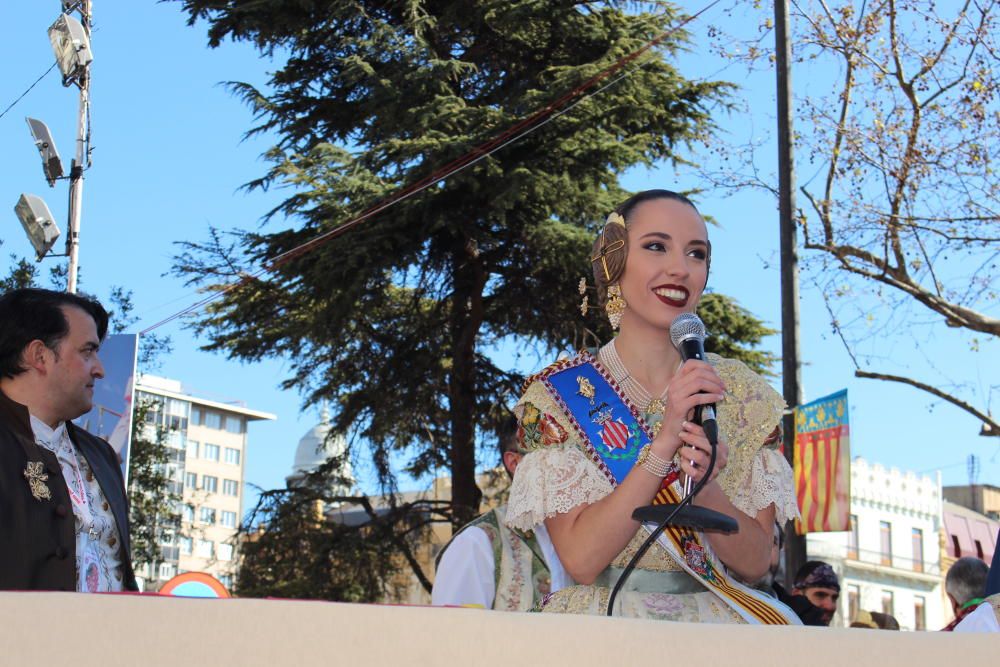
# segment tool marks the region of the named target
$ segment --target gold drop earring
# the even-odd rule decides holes
[[[627,306],[627,303],[622,296],[621,288],[619,284],[613,284],[608,287],[605,309],[610,323],[614,331],[619,329],[622,316]]]

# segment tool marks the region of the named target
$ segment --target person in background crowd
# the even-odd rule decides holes
[[[974,610],[967,614],[954,628],[954,632],[1000,632],[1000,593],[996,593],[985,598]]]
[[[509,611],[526,611],[540,604],[545,595],[570,583],[559,562],[544,525],[540,524],[530,531],[512,530],[505,525],[506,504],[480,516],[462,528],[439,554],[432,594],[432,605],[470,606]],[[499,438],[501,462],[512,479],[523,454],[517,448],[517,422],[511,417],[505,423]]]
[[[945,590],[952,607],[954,618],[942,631],[953,631],[957,625],[983,601],[989,569],[985,563],[977,558],[971,557],[961,557],[949,568],[945,582]]]
[[[0,589],[99,592],[138,590],[131,563],[126,493],[118,457],[107,442],[73,425],[71,420],[91,410],[95,384],[104,374],[98,352],[108,326],[108,314],[98,302],[72,294],[39,289],[17,289],[0,296],[0,542]]]
[[[814,560],[806,563],[796,574],[791,595],[783,599],[799,616],[805,625],[828,626],[836,610],[840,592],[839,580],[832,567],[823,561]]]
[[[858,614],[849,627],[854,628],[863,628],[900,631],[900,627],[898,621],[891,615],[874,611],[859,610]]]

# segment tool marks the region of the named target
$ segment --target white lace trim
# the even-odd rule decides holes
[[[525,454],[519,464],[511,486],[506,514],[506,525],[526,532],[553,515],[567,512],[580,505],[593,503],[610,494],[613,489],[610,483],[592,463],[573,445],[545,447]]]
[[[774,503],[776,510],[776,520],[783,526],[788,519],[800,517],[795,494],[793,473],[784,456],[776,450],[763,446],[754,457],[749,475],[737,489],[731,500],[734,506],[751,517],[755,517],[759,511]]]

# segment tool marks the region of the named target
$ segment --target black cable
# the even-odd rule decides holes
[[[607,607],[606,616],[613,616],[613,605],[619,592],[639,561],[662,533],[681,509],[691,504],[694,498],[709,481],[716,462],[717,443],[710,440],[711,448],[710,459],[705,474],[692,490],[658,526],[643,543],[627,564],[612,590]]]
[[[47,75],[56,67],[57,63],[54,63],[33,83],[16,99],[2,112],[0,112],[0,119],[5,115],[22,99]]]

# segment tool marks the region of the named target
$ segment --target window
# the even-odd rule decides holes
[[[849,622],[853,622],[857,617],[860,607],[860,589],[858,585],[850,584],[848,587],[848,606]]]
[[[914,572],[923,572],[923,534],[921,529],[917,528],[913,528],[911,532],[913,567]]]
[[[921,596],[914,596],[914,630],[919,631],[926,630],[925,603],[925,599]]]
[[[977,554],[977,558],[985,562],[985,558],[983,548],[980,540],[976,539],[975,538],[974,542],[976,549]]]
[[[206,475],[202,475],[202,489],[212,493],[216,493],[218,488],[218,478],[214,476]]]
[[[186,442],[183,433],[175,430],[167,434],[165,438],[166,443],[169,447],[180,450],[186,449]]]
[[[216,509],[207,507],[202,507],[200,510],[200,522],[207,524],[215,524],[216,518]]]
[[[222,429],[221,420],[221,414],[206,410],[203,412],[204,424],[207,428],[218,429]]]
[[[851,514],[849,522],[849,529],[847,558],[857,560],[858,558],[858,516]],[[853,615],[851,617],[853,620]]]
[[[225,447],[225,462],[229,464],[240,465],[240,450],[235,448]]]
[[[159,569],[159,579],[166,580],[172,578],[175,574],[175,566],[170,563],[161,563]]]
[[[180,553],[184,555],[191,555],[193,546],[193,542],[192,538],[183,536],[179,538]]]
[[[219,582],[227,589],[231,588],[232,584],[232,575],[228,574],[223,575],[219,575],[218,578]]]
[[[217,556],[220,561],[228,561],[232,560],[233,550],[233,546],[230,544],[221,543],[218,545]]]
[[[220,447],[217,445],[205,443],[203,451],[203,455],[206,460],[215,461],[219,461],[220,455]]]
[[[957,535],[952,534],[951,537],[954,554],[955,559],[962,557],[962,552],[959,540]]]
[[[184,505],[182,508],[182,516],[183,520],[189,523],[194,523],[194,507],[191,505]]]
[[[197,474],[192,472],[185,472],[184,483],[185,488],[192,489],[197,489]]]
[[[234,528],[236,527],[236,512],[222,510],[221,514],[221,518],[220,523],[223,527]]]
[[[236,480],[224,479],[223,482],[223,494],[229,496],[238,496],[238,483]]]
[[[197,548],[196,555],[203,558],[211,558],[213,555],[214,544],[211,540],[199,539],[197,543]]]
[[[199,452],[200,442],[192,440],[188,440],[187,445],[187,459],[195,459],[199,457]]]
[[[881,564],[892,566],[891,536],[891,526],[890,522],[880,521],[880,548]]]
[[[241,434],[244,432],[243,420],[241,417],[233,415],[227,415],[225,418],[225,430],[230,433]]]
[[[203,413],[201,408],[196,406],[192,406],[190,413],[190,423],[194,425],[201,425],[203,422]]]
[[[894,616],[894,605],[893,592],[888,590],[882,590],[882,612],[886,614]]]

